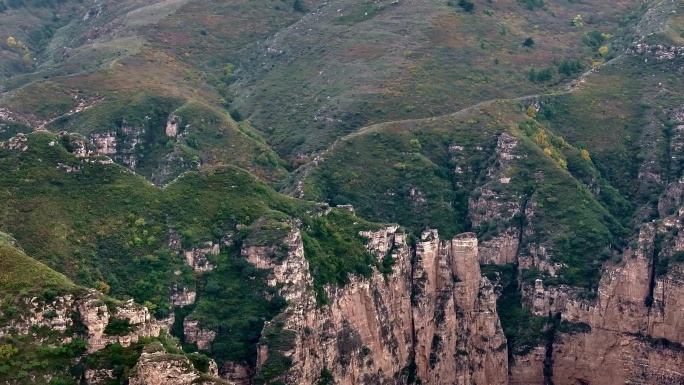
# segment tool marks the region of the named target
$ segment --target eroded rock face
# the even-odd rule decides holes
[[[188,250],[182,250],[187,264],[195,271],[201,272],[204,271],[210,271],[216,267],[207,260],[207,255],[218,255],[220,252],[220,248],[218,244],[214,244],[211,242],[206,242],[205,244],[193,247]]]
[[[554,345],[553,377],[554,383],[565,384],[587,383],[592,384],[601,384],[607,381],[612,384],[684,384],[684,354],[680,349],[664,346],[653,339],[633,335],[617,333],[611,330],[596,329],[587,334],[561,335]]]
[[[419,377],[427,384],[468,384],[472,383],[505,384],[507,380],[507,345],[496,312],[496,297],[489,281],[480,275],[477,239],[473,233],[462,234],[447,242],[440,242],[437,231],[424,232],[417,246],[413,274],[415,300],[413,310],[416,341],[415,356]]]
[[[90,292],[88,296],[78,304],[78,309],[81,321],[87,328],[88,352],[92,352],[100,350],[110,344],[119,343],[125,347],[130,346],[130,344],[136,342],[142,337],[146,337],[159,336],[160,330],[160,326],[149,313],[148,309],[139,305],[134,304],[131,300],[118,307],[111,313],[98,294],[94,292]],[[128,319],[131,326],[131,331],[123,335],[109,335],[104,332],[106,328],[112,318],[121,319]]]
[[[541,315],[560,313],[563,320],[586,324],[591,328],[590,332],[566,333],[557,333],[553,341],[551,354],[552,379],[555,384],[602,384],[609,378],[611,384],[684,384],[684,350],[681,345],[684,341],[684,309],[680,301],[684,296],[684,266],[675,265],[662,275],[652,274],[655,239],[661,230],[653,222],[642,225],[635,250],[628,250],[624,255],[624,263],[609,268],[602,277],[595,299],[589,300],[583,290],[566,286],[546,287],[539,280],[533,290],[531,306],[534,313]],[[539,347],[526,355],[516,358],[511,370],[510,384],[544,384],[544,360],[547,353],[543,347]],[[662,247],[660,254],[671,252],[669,248],[679,248],[679,241],[678,236]],[[670,222],[663,220],[665,227]]]
[[[144,337],[158,336],[160,332],[160,326],[151,316],[147,308],[133,303],[132,300],[118,305],[111,311],[104,302],[100,294],[92,290],[82,293],[60,296],[51,301],[46,302],[33,298],[25,300],[27,308],[20,311],[17,316],[12,318],[5,327],[0,328],[0,339],[8,334],[28,335],[34,327],[45,327],[63,334],[76,322],[82,323],[87,328],[87,334],[83,336],[87,340],[89,353],[103,349],[108,344],[118,343],[126,347]],[[113,318],[120,319],[128,319],[132,328],[128,333],[121,335],[107,335],[104,330]],[[70,336],[65,335],[63,340],[67,341]]]
[[[109,156],[117,162],[133,170],[135,170],[139,160],[140,154],[136,154],[136,148],[138,144],[144,143],[145,128],[139,127],[135,127],[128,124],[125,120],[117,131],[110,131],[91,134],[89,140],[96,154],[105,155]]]
[[[196,299],[196,292],[186,289],[188,288],[182,287],[174,286],[170,297],[170,301],[174,307],[181,307],[190,305],[194,303]]]
[[[196,344],[198,349],[203,350],[209,350],[212,342],[216,338],[216,333],[214,330],[206,329],[201,328],[198,320],[192,320],[186,319],[183,321],[184,333],[184,338],[186,342]]]
[[[87,369],[84,374],[87,385],[105,385],[116,379],[112,369]]]
[[[46,327],[59,332],[64,333],[68,327],[73,326],[73,320],[70,314],[77,305],[75,295],[68,294],[56,298],[52,301],[47,302],[41,301],[37,298],[25,298],[24,301],[28,307],[27,311],[22,311],[17,317],[10,319],[7,325],[0,328],[0,339],[10,334],[17,334],[24,335],[29,334],[32,327]]]
[[[199,383],[207,385],[211,385],[228,384],[217,378],[202,378],[201,374],[197,371],[189,360],[185,356],[169,354],[163,351],[149,353],[144,351],[138,361],[129,380],[129,385],[187,385]]]
[[[546,352],[544,346],[540,346],[533,349],[525,355],[516,355],[510,367],[509,380],[508,385],[545,385],[544,370],[544,363]]]
[[[418,268],[412,270],[411,261],[413,251],[407,243],[405,234],[397,231],[396,225],[362,235],[369,237],[368,250],[379,259],[389,254],[394,259],[393,272],[385,276],[376,271],[369,279],[354,277],[345,287],[327,287],[328,304],[318,308],[299,231],[294,229],[284,241],[289,245],[287,257],[279,262],[271,259],[267,248],[252,247],[242,251],[248,261],[258,267],[274,269],[271,285],[282,284],[280,293],[290,304],[283,316],[284,329],[296,332],[292,350],[282,353],[292,358],[293,364],[282,380],[289,384],[316,384],[324,368],[332,374],[336,384],[401,384],[406,382],[407,370],[415,356],[416,370],[424,384],[505,383],[507,374],[506,345],[495,308],[496,297],[489,282],[480,276],[475,234],[465,234],[447,242],[440,242],[436,231],[427,232],[415,251]],[[257,370],[269,357],[268,347],[262,345],[259,351]],[[414,289],[417,284],[421,286],[420,292]]]
[[[251,383],[252,371],[248,366],[234,362],[228,361],[223,364],[220,371],[224,375],[221,377],[228,379],[236,385],[250,385]]]
[[[177,134],[178,136],[178,130],[180,122],[180,117],[172,114],[168,117],[166,125],[165,130],[165,132],[166,136],[171,137],[176,137]]]
[[[469,200],[469,215],[473,228],[482,228],[483,226],[497,228],[496,235],[483,241],[479,246],[479,254],[480,262],[486,264],[491,263],[498,264],[517,263],[517,257],[521,234],[521,230],[517,216],[522,215],[525,208],[516,197],[503,196],[486,187],[478,187],[476,191],[476,196],[472,196]],[[510,178],[506,176],[506,171],[514,160],[523,156],[516,153],[516,149],[518,145],[518,139],[506,133],[502,133],[498,138],[497,145],[492,162],[493,166],[487,169],[486,179],[488,182],[506,184],[510,183]]]

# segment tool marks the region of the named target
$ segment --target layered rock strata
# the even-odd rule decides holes
[[[287,257],[281,263],[270,259],[267,247],[251,247],[243,250],[243,254],[255,267],[273,269],[270,285],[281,285],[280,293],[291,304],[280,318],[285,330],[294,332],[293,348],[283,353],[292,359],[292,366],[281,379],[288,384],[315,384],[324,371],[330,372],[337,384],[399,384],[416,375],[426,384],[507,383],[507,352],[505,340],[497,315],[492,284],[480,275],[476,236],[472,234],[464,234],[445,242],[440,241],[436,231],[426,231],[414,251],[407,243],[406,235],[393,226],[366,233],[369,251],[379,259],[389,255],[394,261],[392,273],[384,275],[377,271],[368,279],[354,277],[345,287],[327,287],[328,304],[318,307],[299,230],[292,231],[284,241],[289,245]],[[266,345],[260,347],[257,369],[265,363],[271,353]],[[412,268],[412,256],[416,262]]]

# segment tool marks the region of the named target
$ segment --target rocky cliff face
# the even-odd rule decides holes
[[[88,291],[81,294],[68,294],[49,301],[45,301],[34,298],[27,298],[24,302],[26,307],[18,312],[17,316],[9,320],[8,324],[0,329],[0,338],[10,334],[26,335],[32,333],[33,328],[46,327],[64,335],[64,341],[69,341],[72,336],[66,334],[68,328],[78,322],[83,324],[87,331],[85,337],[88,343],[88,352],[93,352],[103,349],[107,344],[120,343],[124,348],[142,337],[159,336],[160,326],[151,316],[146,308],[135,304],[131,301],[108,307],[101,295],[94,291]],[[115,335],[107,333],[107,326],[113,319],[128,320],[130,324],[130,330],[125,333],[120,333]]]
[[[124,165],[132,170],[135,170],[141,155],[136,153],[136,147],[139,144],[144,144],[145,129],[142,127],[135,127],[124,121],[118,130],[92,134],[90,137],[90,143],[97,154],[105,155],[109,156],[117,162]]]
[[[448,242],[441,242],[435,230],[423,233],[421,240],[417,245],[413,272],[414,292],[414,322],[416,343],[415,356],[419,377],[427,383],[436,384],[446,383],[459,384],[477,383],[500,384],[506,383],[507,352],[505,339],[498,319],[492,287],[488,280],[480,275],[477,240],[474,234],[463,234]]]
[[[684,125],[673,124],[665,145],[669,148],[668,157],[661,161],[657,148],[662,126],[654,122],[643,129],[642,151],[646,156],[639,169],[639,192],[661,196],[656,205],[652,202],[638,209],[636,216],[642,220],[638,236],[631,246],[622,253],[620,260],[614,258],[606,262],[598,290],[592,291],[564,285],[552,286],[544,285],[540,279],[534,285],[522,284],[523,302],[534,314],[545,317],[559,315],[561,323],[554,333],[547,333],[546,345],[538,347],[523,356],[514,357],[509,383],[515,384],[544,384],[552,381],[556,384],[679,384],[684,383],[684,329],[682,304],[684,275],[684,226],[682,222],[684,195],[684,184],[681,160],[684,155]],[[673,59],[667,55],[680,55],[678,50],[661,46],[650,47],[639,45],[634,52],[645,55],[654,54],[658,60]],[[681,122],[684,118],[684,108],[680,107],[668,110],[668,118],[673,122]],[[522,268],[525,262],[522,254],[518,261]],[[544,269],[550,271],[556,267],[549,265]]]
[[[258,369],[266,365],[270,356],[281,353],[292,359],[292,366],[280,379],[289,384],[314,384],[326,372],[332,375],[336,384],[401,384],[417,375],[425,384],[505,383],[507,376],[507,353],[505,339],[499,323],[491,284],[480,275],[477,244],[474,234],[464,234],[446,242],[440,241],[436,231],[426,232],[414,250],[408,245],[405,234],[397,231],[397,227],[387,227],[375,232],[363,233],[369,239],[368,250],[379,259],[390,254],[394,261],[392,273],[385,276],[376,270],[369,279],[354,278],[344,287],[328,287],[329,304],[317,306],[300,234],[296,229],[284,240],[290,246],[287,258],[280,262],[271,261],[267,247],[253,247],[243,250],[243,255],[256,267],[273,269],[272,285],[282,285],[280,292],[291,304],[278,321],[286,331],[294,332],[294,341],[286,351],[276,352],[265,343],[259,350]],[[415,258],[413,268],[410,259]]]
[[[684,297],[683,268],[680,264],[667,265],[664,260],[674,259],[675,250],[682,250],[682,239],[677,230],[682,224],[677,217],[642,225],[635,249],[625,251],[623,262],[607,269],[602,278],[595,299],[588,299],[584,291],[567,286],[545,287],[539,280],[535,286],[531,308],[537,315],[560,314],[562,320],[586,326],[582,332],[558,332],[546,347],[539,347],[523,357],[517,357],[511,371],[511,384],[543,384],[551,369],[554,384],[600,384],[610,377],[610,383],[651,384],[684,384],[684,334],[682,327],[683,312],[681,302]]]
[[[199,321],[186,319],[183,322],[184,335],[186,342],[196,344],[198,349],[203,350],[207,350],[211,347],[211,342],[215,339],[216,335],[215,331],[208,329],[204,329],[199,326]]]
[[[208,375],[203,374],[198,371],[186,356],[168,353],[160,346],[153,346],[157,349],[151,349],[149,345],[139,358],[137,363],[129,380],[129,385],[187,385],[194,384],[217,385],[233,385],[216,377],[218,373],[215,362],[211,361]]]
[[[474,228],[481,228],[485,225],[493,230],[497,230],[495,235],[483,241],[479,246],[479,258],[481,263],[492,263],[496,264],[517,263],[522,228],[513,220],[516,215],[524,214],[525,208],[518,197],[503,196],[494,192],[485,185],[476,189],[477,197],[471,197],[469,201],[469,216]],[[505,171],[514,160],[522,157],[515,152],[518,145],[518,139],[504,132],[499,137],[492,161],[493,166],[487,169],[485,182],[508,184],[511,179],[506,177]]]

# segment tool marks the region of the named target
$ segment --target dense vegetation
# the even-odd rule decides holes
[[[283,240],[295,229],[300,230],[319,306],[327,304],[325,285],[347,285],[351,277],[392,272],[392,259],[369,255],[360,232],[379,228],[377,223],[399,222],[412,235],[436,227],[443,239],[472,230],[484,244],[507,232],[520,240],[517,257],[537,258],[533,268],[483,265],[482,272],[502,288],[497,304],[511,354],[520,355],[562,333],[587,332],[587,325],[563,323],[556,315],[537,317],[524,307],[518,284],[573,285],[593,300],[603,270],[621,262],[623,251],[636,248],[635,237],[642,223],[678,215],[679,201],[662,199],[667,185],[684,177],[679,121],[672,118],[684,103],[680,85],[682,60],[651,60],[657,49],[640,56],[633,52],[635,42],[684,45],[684,7],[664,2],[642,19],[653,3],[633,0],[595,2],[543,0],[452,0],[421,3],[388,0],[333,3],[320,0],[144,1],[0,0],[0,232],[0,293],[7,295],[1,303],[0,328],[18,312],[19,298],[30,295],[46,301],[88,287],[117,299],[134,299],[160,318],[176,315],[171,334],[124,347],[116,344],[85,358],[81,326],[75,323],[72,342],[62,344],[47,330],[31,331],[51,347],[36,347],[32,337],[10,337],[0,341],[0,379],[26,381],[32,374],[56,373],[53,384],[66,384],[89,368],[112,368],[118,384],[125,380],[143,350],[161,346],[172,356],[198,350],[183,340],[183,322],[187,317],[218,333],[208,350],[187,357],[204,372],[209,358],[255,366],[258,344],[267,346],[270,354],[254,381],[269,384],[289,369],[293,336],[279,317],[288,304],[267,281],[272,271],[254,268],[240,253],[247,246],[265,246],[274,262],[281,262],[291,250]],[[684,260],[675,246],[676,226],[659,232],[652,278],[663,277]],[[220,245],[220,253],[205,256],[215,269],[201,273],[189,267],[182,252]],[[180,308],[171,306],[169,295],[182,287],[198,293],[196,303]],[[121,319],[106,326],[106,335],[123,335],[132,325]],[[511,154],[499,147],[503,135],[516,139]],[[12,149],[19,134],[31,132],[23,149]],[[326,368],[320,374],[320,384],[335,382]],[[405,368],[413,382],[416,362]],[[279,194],[276,190],[302,196],[299,200]],[[554,264],[553,274],[539,262]],[[339,207],[323,215],[326,205]]]
[[[117,165],[85,162],[71,154],[66,147],[72,138],[43,133],[28,135],[26,152],[0,149],[0,193],[4,198],[0,208],[3,229],[12,233],[23,247],[37,258],[82,284],[119,298],[132,298],[145,305],[158,317],[167,317],[172,310],[169,301],[172,286],[187,287],[200,293],[197,303],[187,309],[178,309],[174,334],[182,336],[183,316],[199,320],[202,326],[218,331],[218,338],[209,353],[220,362],[227,360],[256,364],[256,348],[264,323],[279,313],[287,304],[277,293],[277,287],[267,287],[265,280],[270,272],[255,268],[240,256],[241,245],[281,245],[274,258],[282,258],[288,247],[282,240],[292,228],[286,221],[301,217],[305,223],[303,235],[317,290],[323,300],[323,285],[330,283],[346,284],[349,274],[369,275],[372,265],[388,272],[392,265],[379,263],[366,250],[358,231],[378,228],[375,224],[364,221],[343,210],[336,210],[325,216],[310,216],[319,210],[316,204],[285,197],[275,192],[246,172],[232,167],[214,168],[187,174],[165,188],[157,188]],[[209,255],[209,262],[218,268],[204,274],[194,273],[179,253],[179,247],[189,249],[210,242],[219,244],[227,236],[234,242],[219,255]],[[36,263],[29,259],[26,264],[14,263],[4,269],[3,282],[17,290],[31,287],[21,279],[26,276],[39,277],[40,268],[31,268]],[[130,326],[122,322],[110,324],[104,332],[115,335],[128,333]],[[44,283],[65,286],[69,280],[57,274],[56,278],[44,277]],[[179,244],[170,243],[169,228],[179,237]],[[66,172],[63,165],[75,167],[78,171]],[[185,345],[187,351],[195,348]]]

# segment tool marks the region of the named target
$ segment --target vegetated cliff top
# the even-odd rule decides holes
[[[66,276],[51,269],[42,263],[28,256],[21,250],[14,245],[14,240],[7,234],[0,232],[0,292],[11,293],[15,293],[20,291],[29,292],[35,292],[45,289],[49,289],[63,291],[68,291],[77,288]]]
[[[279,313],[286,304],[282,297],[275,295],[277,288],[267,286],[268,271],[254,268],[241,257],[242,246],[272,247],[275,259],[288,249],[283,244],[283,236],[300,227],[306,234],[316,288],[320,290],[326,284],[345,283],[349,274],[364,274],[379,263],[365,250],[365,241],[358,233],[378,226],[356,217],[347,210],[337,210],[319,218],[327,206],[286,196],[276,192],[249,172],[230,166],[206,167],[196,171],[189,171],[165,187],[154,186],[139,175],[98,155],[82,156],[79,151],[80,140],[78,136],[40,132],[18,137],[3,143],[0,152],[0,189],[4,198],[0,204],[0,229],[13,235],[21,246],[37,258],[86,287],[95,288],[117,298],[132,298],[148,307],[157,318],[165,318],[175,311],[177,320],[172,329],[175,335],[183,336],[183,318],[190,315],[204,327],[214,327],[221,342],[212,348],[213,356],[220,359],[255,364],[256,349],[263,323]],[[199,294],[197,303],[190,303],[184,309],[174,310],[170,296],[183,288]]]
[[[307,198],[337,205],[352,203],[361,216],[380,222],[398,222],[416,233],[427,226],[438,227],[446,236],[465,231],[477,232],[484,261],[504,264],[527,260],[520,277],[527,285],[539,278],[547,285],[569,284],[591,293],[606,265],[617,264],[630,236],[628,228],[659,211],[654,205],[664,180],[679,180],[682,168],[670,157],[671,132],[659,129],[676,125],[671,110],[683,101],[677,85],[677,61],[652,60],[648,52],[619,58],[628,44],[638,42],[680,44],[683,19],[650,4],[631,0],[590,3],[565,1],[470,2],[398,1],[301,2],[178,0],[150,2],[24,2],[17,0],[0,14],[0,70],[4,75],[0,108],[0,174],[0,230],[11,233],[28,253],[80,284],[144,303],[159,318],[176,317],[171,329],[176,336],[185,335],[185,318],[216,337],[210,348],[213,357],[254,367],[263,326],[288,304],[267,282],[270,272],[254,268],[241,257],[242,246],[267,246],[275,260],[288,251],[282,236],[299,228],[317,294],[327,285],[345,285],[351,274],[366,275],[373,268],[387,268],[367,253],[359,231],[377,226],[341,209],[320,217],[321,205],[280,195],[274,189],[289,171],[304,165],[288,187]],[[5,278],[10,291],[64,285],[68,280],[31,259],[7,268],[17,273]],[[174,309],[170,296],[178,289],[198,294],[199,302]],[[537,323],[530,347],[540,341],[542,326],[538,317],[519,324]],[[654,178],[648,186],[640,182],[642,174]],[[32,282],[27,271],[43,278]],[[520,297],[510,308],[520,309]]]

